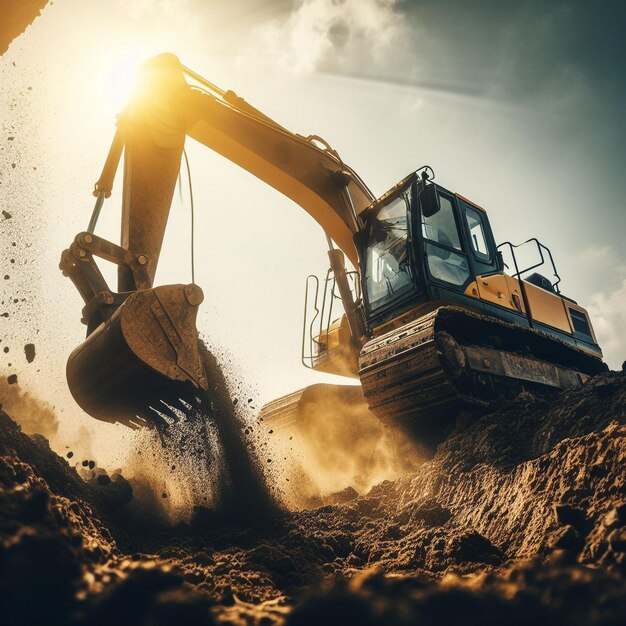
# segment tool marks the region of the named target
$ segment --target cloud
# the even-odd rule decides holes
[[[578,253],[576,258],[579,268],[578,275],[582,284],[595,285],[595,290],[586,300],[587,309],[599,344],[603,351],[605,360],[612,369],[620,369],[626,357],[626,264],[622,255],[617,252],[614,247],[606,244],[590,246]]]
[[[595,268],[609,268],[613,274],[619,277],[626,275],[626,264],[623,259],[612,246],[606,244],[599,246],[591,246],[586,248],[577,255],[577,260],[584,266]]]
[[[612,369],[619,369],[626,358],[626,278],[623,278],[621,284],[617,289],[595,293],[591,297],[588,309],[598,341],[604,353],[605,360]]]
[[[292,12],[268,21],[256,28],[256,34],[268,55],[275,58],[282,66],[298,73],[312,72],[316,70],[339,69],[346,71],[366,67],[379,67],[387,62],[393,54],[404,48],[405,34],[404,14],[398,7],[398,0],[305,0]]]

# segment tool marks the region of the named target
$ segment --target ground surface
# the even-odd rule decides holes
[[[69,463],[52,452],[43,437],[25,435],[6,414],[0,412],[0,623],[95,624],[243,623],[254,624],[440,624],[462,619],[465,624],[537,623],[568,624],[623,624],[626,614],[626,378],[620,373],[593,378],[586,386],[551,399],[524,395],[484,418],[460,418],[450,436],[417,472],[377,486],[361,498],[349,490],[333,497],[333,504],[294,513],[269,508],[252,518],[227,519],[200,507],[190,523],[171,525],[134,507],[132,488],[121,476],[99,476],[86,483]]]

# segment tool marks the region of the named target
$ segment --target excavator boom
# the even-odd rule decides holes
[[[294,201],[310,214],[355,266],[358,260],[352,235],[360,229],[359,214],[374,201],[374,196],[355,172],[342,161],[337,152],[316,136],[303,137],[287,130],[231,92],[218,89],[206,81],[218,93],[213,93],[203,86],[190,86],[185,79],[185,71],[200,79],[197,74],[185,70],[174,55],[164,54],[142,65],[135,94],[120,117],[113,152],[119,155],[120,140],[125,151],[122,227],[122,247],[147,254],[150,259],[153,276],[161,247],[186,137],[190,137],[233,162]],[[97,193],[110,193],[116,163],[111,163],[96,185]]]
[[[355,265],[359,262],[353,236],[361,228],[360,214],[375,198],[354,171],[318,136],[303,137],[287,130],[231,92],[222,90],[183,67],[175,56],[166,53],[145,63],[139,71],[137,86],[119,120],[116,133],[101,176],[93,190],[98,199],[90,225],[62,255],[61,268],[74,281],[85,302],[82,319],[87,325],[87,340],[70,355],[67,368],[68,385],[78,403],[86,412],[99,419],[133,426],[158,421],[173,408],[190,407],[208,383],[201,370],[195,323],[197,308],[204,296],[196,285],[173,285],[154,288],[153,284],[186,139],[190,137],[232,161],[288,197],[308,212]],[[122,153],[124,153],[121,246],[103,240],[92,233],[104,198],[110,196]],[[95,256],[118,264],[118,292],[109,289],[95,263]],[[198,83],[190,86],[185,73]]]

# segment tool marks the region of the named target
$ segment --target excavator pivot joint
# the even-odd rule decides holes
[[[184,292],[188,303],[192,306],[197,306],[201,304],[204,299],[204,295],[202,289],[198,286],[194,284],[190,284],[185,287]]]

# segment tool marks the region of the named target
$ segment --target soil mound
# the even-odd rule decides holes
[[[208,509],[198,508],[191,522],[172,525],[157,517],[137,514],[127,482],[119,475],[85,482],[69,464],[51,451],[43,437],[25,435],[7,415],[0,413],[0,610],[6,623],[110,623],[117,620],[145,624],[187,623],[280,624],[344,624],[475,623],[619,624],[626,610],[626,376],[614,373],[597,376],[583,387],[546,398],[524,394],[492,414],[476,418],[460,416],[452,432],[417,472],[375,486],[366,496],[332,497],[324,507],[293,513],[275,511],[272,515],[222,517]]]

